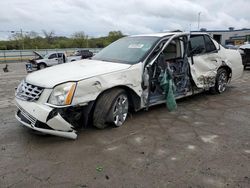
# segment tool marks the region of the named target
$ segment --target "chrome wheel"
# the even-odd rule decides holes
[[[219,93],[221,93],[225,91],[226,90],[226,86],[228,82],[228,76],[226,71],[225,71],[221,72],[221,73],[218,78],[218,89]]]
[[[126,119],[128,112],[129,103],[128,100],[127,96],[124,94],[120,94],[122,95],[119,95],[114,105],[113,112],[113,122],[115,126],[121,126],[124,122]]]

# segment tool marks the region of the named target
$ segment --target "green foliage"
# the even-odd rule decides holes
[[[25,35],[19,33],[15,34],[13,34],[9,41],[0,41],[0,50],[27,49],[44,49],[65,48],[102,48],[106,46],[124,36],[121,31],[110,31],[108,35],[108,36],[96,38],[90,38],[82,31],[74,33],[71,37],[57,37],[53,31],[47,32],[48,31],[43,31],[43,33],[44,37],[39,36],[36,32],[30,32],[29,34],[25,34]]]

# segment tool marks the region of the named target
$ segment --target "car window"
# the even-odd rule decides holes
[[[92,58],[93,59],[95,60],[108,61],[120,63],[134,64],[139,62],[143,60],[154,46],[160,38],[161,37],[147,36],[133,36],[129,37],[125,37],[118,40],[114,42],[105,48],[103,49]]]
[[[62,53],[58,53],[58,57],[62,57],[64,55]]]
[[[213,42],[209,36],[205,35],[204,37],[205,39],[206,51],[207,53],[211,52],[216,51],[216,48]]]
[[[203,35],[193,35],[195,36],[191,36],[190,39],[190,47],[189,52],[193,54],[193,55],[200,54],[204,53],[206,51],[204,38]]]
[[[52,59],[57,58],[57,54],[51,54],[48,59]]]
[[[174,40],[170,42],[168,46],[163,50],[163,53],[168,61],[170,59],[181,58],[181,47],[180,40],[178,39],[174,39]]]

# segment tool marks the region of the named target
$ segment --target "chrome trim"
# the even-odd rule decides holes
[[[36,86],[35,86],[24,81],[22,81],[19,85],[16,91],[16,97],[19,99],[26,101],[31,101],[29,102],[37,101],[42,93],[44,89],[44,88]]]

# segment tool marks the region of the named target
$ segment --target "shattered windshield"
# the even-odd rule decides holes
[[[134,37],[126,37],[122,38],[111,44],[102,50],[91,59],[105,61],[108,61],[121,63],[134,64],[140,62],[149,52],[155,44],[159,39],[159,37],[145,36],[136,36]]]

